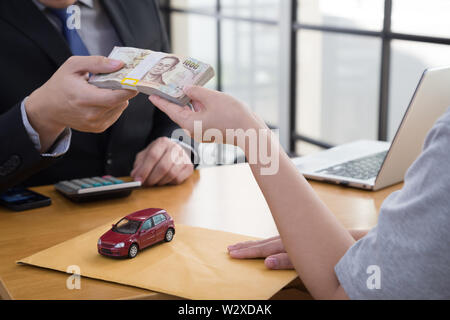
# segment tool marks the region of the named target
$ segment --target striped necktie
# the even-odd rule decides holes
[[[67,11],[67,9],[55,9],[51,8],[50,11],[61,21],[63,30],[63,34],[71,50],[73,55],[84,56],[90,56],[89,52],[82,40],[75,27],[69,28],[67,23],[68,19],[71,15]]]

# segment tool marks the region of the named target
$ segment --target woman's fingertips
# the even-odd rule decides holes
[[[240,250],[231,250],[229,253],[232,258],[240,258],[241,256],[240,254]]]
[[[272,257],[269,257],[265,259],[265,265],[270,269],[275,269],[278,265],[278,260],[276,258]]]
[[[194,86],[190,85],[185,85],[183,88],[184,93],[188,93],[188,91]]]
[[[149,100],[152,102],[158,102],[160,99],[160,97],[155,95],[151,95],[150,97],[149,95]]]

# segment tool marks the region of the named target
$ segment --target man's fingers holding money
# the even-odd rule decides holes
[[[111,59],[101,56],[72,56],[65,62],[63,66],[72,72],[77,73],[95,73],[93,74],[102,73],[109,73],[120,70],[124,65],[123,61]]]
[[[100,89],[87,83],[87,73],[104,73],[113,72],[122,68],[123,62],[98,56],[84,57],[75,56],[68,59],[53,75],[46,83],[32,93],[25,102],[25,109],[29,122],[39,135],[41,144],[41,153],[46,152],[56,140],[60,133],[67,127],[81,131],[96,132],[101,132],[116,121],[120,114],[128,106],[128,100],[134,97],[138,92],[127,90],[118,90]]]
[[[97,132],[99,133],[104,131],[110,127],[110,126],[116,122],[123,112],[128,106],[128,101],[126,101],[112,108],[109,108],[104,114],[103,121],[99,122],[97,126],[94,125],[91,131],[89,132]]]
[[[101,89],[86,83],[86,85],[83,89],[84,95],[74,95],[74,99],[79,103],[85,104],[89,106],[95,105],[98,106],[102,106],[106,108],[114,108],[119,105],[135,97],[138,93],[137,91],[129,90],[121,90]]]

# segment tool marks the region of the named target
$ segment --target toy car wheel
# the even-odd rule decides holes
[[[169,228],[166,232],[165,236],[165,240],[166,242],[170,242],[173,238],[174,234],[174,230],[173,228]]]
[[[138,245],[134,243],[130,246],[128,255],[131,259],[135,257],[138,253]]]

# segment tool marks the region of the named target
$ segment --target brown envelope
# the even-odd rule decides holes
[[[140,251],[137,257],[133,259],[115,259],[99,255],[97,251],[97,242],[100,236],[111,228],[110,224],[95,229],[77,237],[23,259],[17,262],[65,272],[69,266],[75,265],[79,267],[81,276],[98,279],[151,290],[191,299],[268,299],[296,277],[296,271],[279,270],[275,271],[266,269],[263,259],[239,260],[231,259],[227,252],[227,246],[242,241],[255,240],[255,238],[231,233],[183,225],[176,225],[176,233],[173,241],[166,243],[161,243]]]

